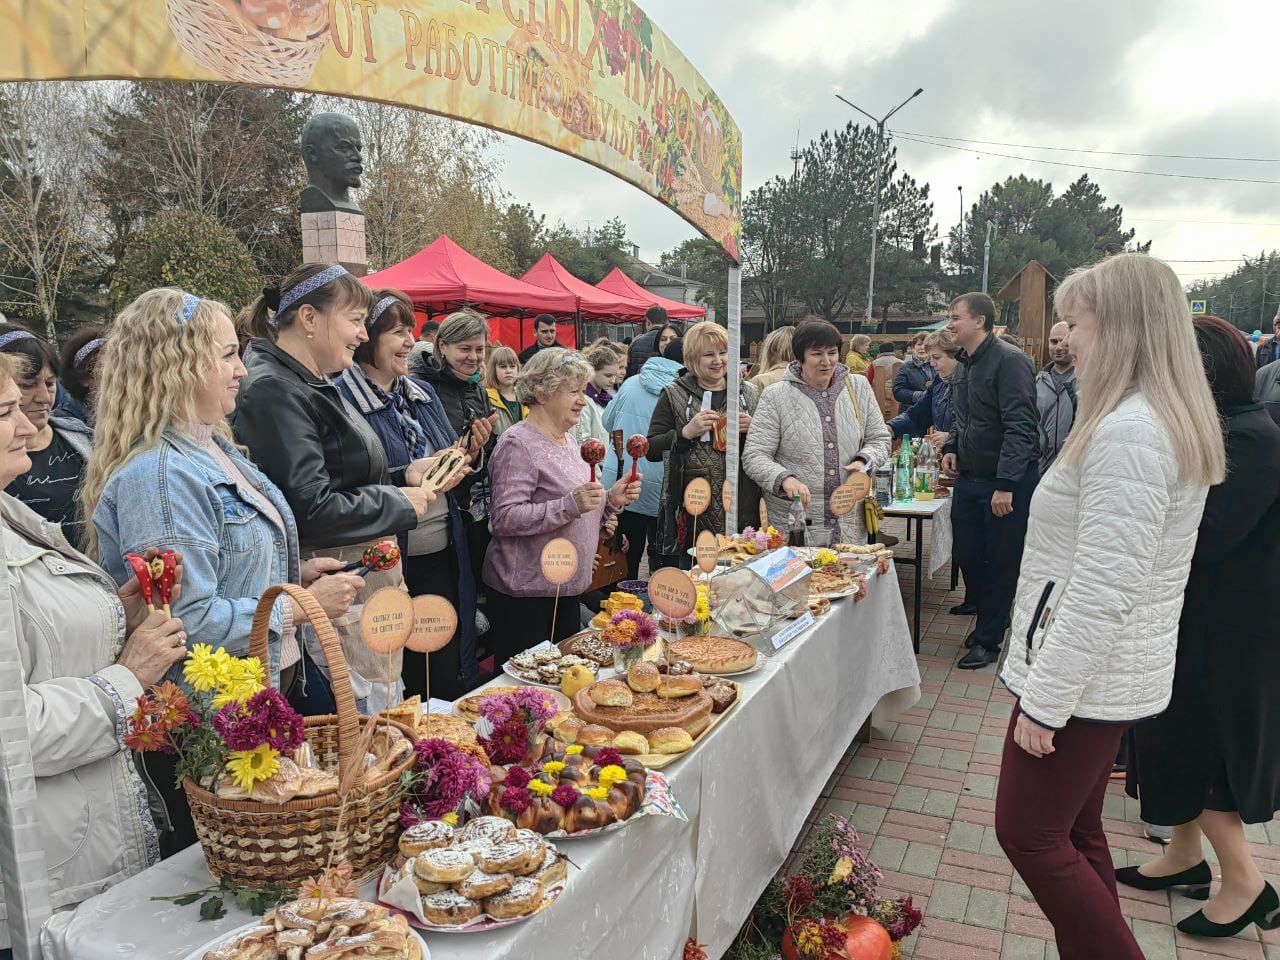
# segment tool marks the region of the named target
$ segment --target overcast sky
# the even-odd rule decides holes
[[[1050,180],[1059,191],[1083,171],[992,156],[996,153],[1105,167],[1280,182],[1280,4],[1265,0],[1085,0],[1048,4],[1008,0],[644,0],[640,3],[719,92],[743,130],[746,189],[787,171],[798,128],[802,143],[847,121],[853,112],[833,96],[838,91],[870,112],[882,115],[920,86],[926,91],[890,122],[899,131],[946,137],[1090,150],[1267,158],[1272,162],[1224,162],[1056,152],[986,144],[955,150],[897,140],[900,167],[930,185],[941,234],[959,221],[959,186],[968,206],[991,184],[1019,171]],[[1173,261],[1237,257],[1280,245],[1280,185],[1179,179],[1090,170],[1111,203],[1120,202],[1140,239],[1154,239],[1152,253]],[[570,158],[504,136],[507,186],[513,197],[574,225],[621,216],[649,260],[695,233],[681,219],[637,189]],[[1232,262],[1172,264],[1184,279],[1230,271]]]

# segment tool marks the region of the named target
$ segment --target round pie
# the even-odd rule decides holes
[[[668,656],[685,661],[697,672],[715,674],[728,674],[750,670],[757,662],[757,650],[750,644],[733,638],[712,636],[699,636],[676,641],[668,645]]]

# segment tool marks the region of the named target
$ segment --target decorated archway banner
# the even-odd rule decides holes
[[[396,103],[476,123],[539,143],[599,166],[655,196],[723,248],[737,263],[741,205],[741,133],[719,97],[664,33],[629,0],[275,0],[0,0],[0,80],[126,78],[239,82]]]

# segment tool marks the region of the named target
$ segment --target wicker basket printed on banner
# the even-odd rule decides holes
[[[234,0],[166,0],[168,22],[175,37],[185,52],[201,65],[226,80],[273,86],[302,87],[309,81],[315,67],[329,40],[328,29],[307,40],[286,39],[259,28],[240,13]]]
[[[335,792],[276,804],[222,798],[185,779],[183,785],[210,874],[252,889],[274,884],[291,888],[324,870],[328,864],[350,863],[353,875],[362,881],[376,875],[395,854],[399,823],[399,779],[415,760],[411,751],[402,762],[368,781],[360,778],[343,803]],[[311,594],[289,583],[270,587],[261,598],[251,627],[249,655],[267,662],[267,637],[272,606],[282,592],[295,599],[315,631],[327,658],[338,714],[305,718],[305,734],[318,764],[343,780],[354,765],[364,763],[358,753],[363,732],[340,643],[326,615]],[[380,721],[395,726],[413,740],[413,732],[399,724]]]

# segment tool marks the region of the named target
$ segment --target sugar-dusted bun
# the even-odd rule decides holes
[[[487,873],[512,873],[519,876],[524,876],[536,870],[541,864],[545,854],[546,843],[535,835],[527,833],[509,842],[496,845],[487,853],[481,855],[479,865]]]
[[[585,745],[602,745],[607,746],[612,745],[616,735],[611,729],[595,724],[585,724],[578,732],[578,743]]]
[[[668,675],[659,684],[656,691],[659,697],[670,699],[690,696],[702,690],[702,682],[700,678],[693,676]]]
[[[468,899],[477,900],[486,898],[506,891],[512,886],[516,878],[511,874],[489,874],[477,867],[468,877],[457,885],[457,891]]]
[[[430,924],[441,926],[456,926],[465,924],[481,915],[482,909],[481,904],[465,897],[453,890],[449,890],[422,897],[422,914]]]
[[[544,860],[538,871],[531,876],[541,882],[544,892],[550,889],[554,886],[567,880],[567,861],[565,857],[549,846]]]
[[[522,877],[516,881],[508,891],[489,898],[485,901],[485,912],[495,919],[509,919],[526,916],[537,910],[542,904],[543,893],[542,884],[534,878]]]
[[[626,707],[632,706],[634,700],[631,689],[622,681],[614,679],[595,683],[589,689],[589,695],[594,703],[601,706]]]
[[[444,891],[450,889],[452,885],[428,880],[418,876],[415,871],[413,878],[421,896],[426,896]]]
[[[515,833],[515,827],[506,819],[496,816],[483,816],[469,821],[458,834],[461,841],[486,840],[494,843],[505,842],[513,838]]]
[[[428,850],[446,847],[451,843],[455,835],[454,827],[440,820],[419,823],[407,829],[401,836],[398,843],[400,852],[406,857],[413,857]]]
[[[453,883],[463,880],[473,871],[475,863],[471,854],[464,850],[453,848],[427,850],[415,859],[415,874],[424,879],[440,883]]]
[[[643,661],[630,665],[627,672],[627,683],[634,690],[638,692],[650,692],[657,689],[661,680],[661,674],[653,663]]]
[[[692,748],[693,740],[688,731],[675,727],[667,727],[652,732],[649,736],[650,749],[656,754],[665,755],[682,753]]]
[[[554,733],[557,738],[566,743],[571,744],[577,743],[580,732],[585,725],[584,721],[575,716],[570,716],[570,718],[562,723]]]
[[[650,747],[647,738],[642,734],[632,731],[622,731],[617,734],[612,745],[621,753],[629,755],[646,755],[650,753]]]

